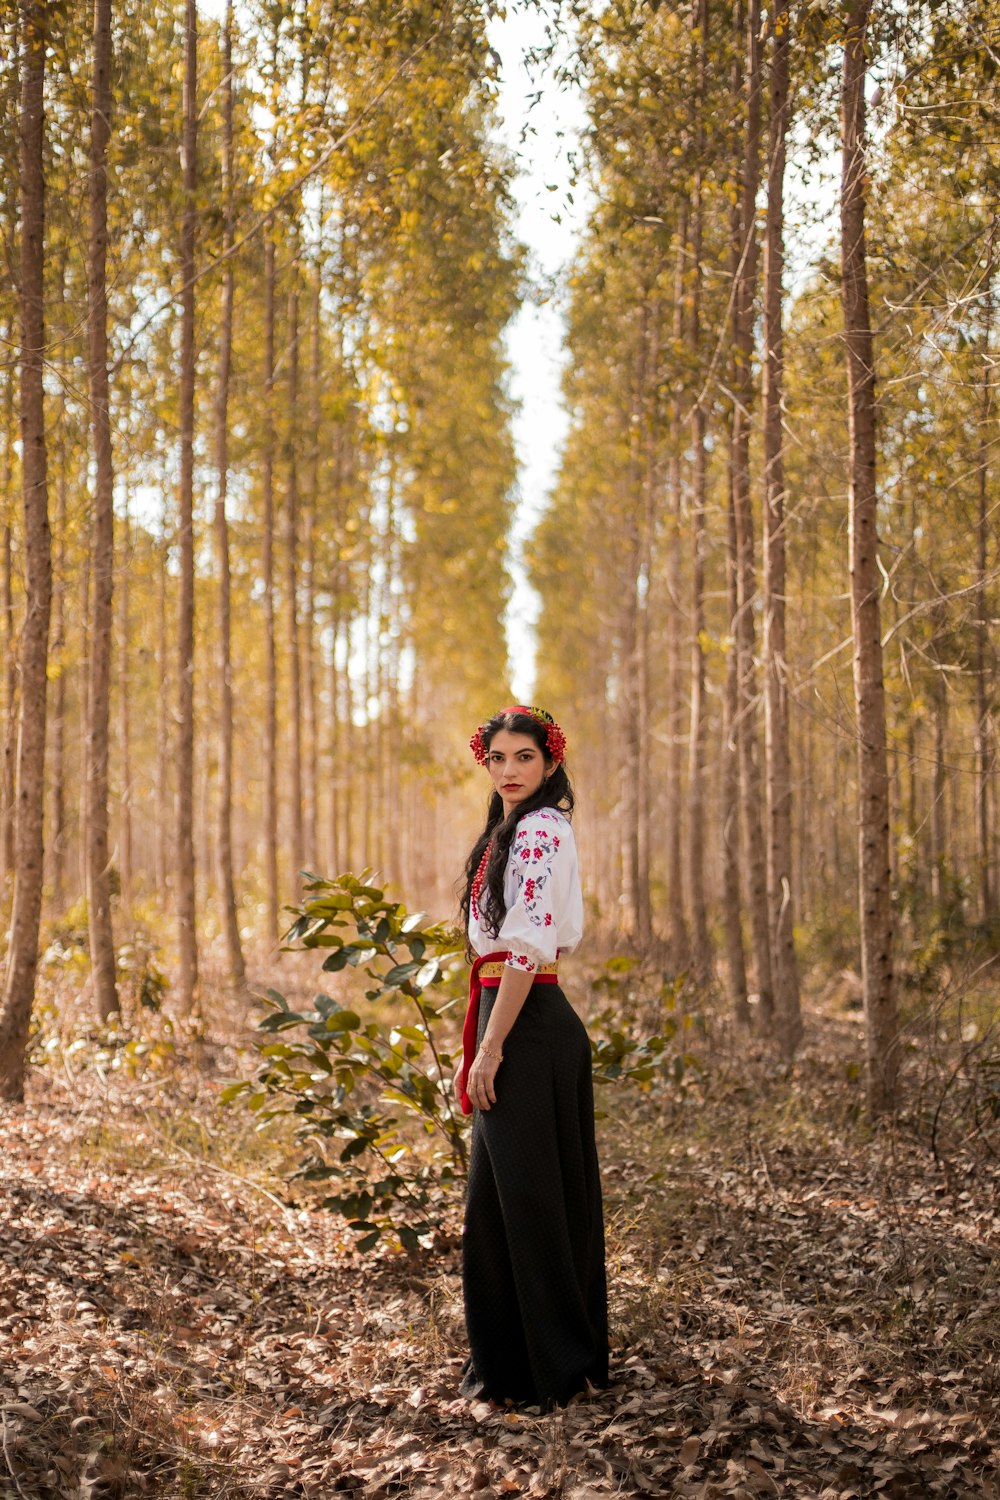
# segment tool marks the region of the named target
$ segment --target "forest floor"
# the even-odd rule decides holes
[[[463,1352],[458,1225],[434,1253],[358,1255],[332,1215],[284,1205],[269,1135],[254,1133],[248,1116],[218,1107],[217,1092],[241,1065],[231,1046],[204,1044],[133,1080],[69,1057],[31,1073],[27,1104],[0,1112],[0,1495],[10,1500],[116,1497],[353,1497],[360,1499],[528,1496],[583,1500],[605,1496],[983,1497],[1000,1500],[1000,1165],[979,1137],[955,1128],[935,1151],[905,1122],[873,1134],[862,1124],[856,1017],[811,1010],[806,1048],[793,1070],[777,1068],[761,1049],[733,1042],[684,1088],[655,1099],[622,1084],[600,1091],[613,1345],[611,1386],[551,1415],[497,1411],[456,1398]]]

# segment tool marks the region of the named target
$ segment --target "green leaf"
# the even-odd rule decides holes
[[[361,1025],[361,1019],[354,1010],[342,1009],[332,1014],[328,1015],[324,1023],[327,1032],[346,1032],[358,1030]]]
[[[413,961],[396,965],[382,977],[385,988],[398,987],[403,983],[417,975],[421,967],[418,962]]]

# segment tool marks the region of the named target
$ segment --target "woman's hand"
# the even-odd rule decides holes
[[[488,1111],[492,1105],[496,1103],[495,1078],[500,1065],[500,1059],[480,1050],[477,1054],[468,1075],[467,1092],[473,1107]]]

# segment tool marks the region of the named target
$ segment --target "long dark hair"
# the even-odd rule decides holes
[[[564,763],[559,761],[533,795],[518,805],[505,818],[502,798],[496,790],[491,791],[485,825],[466,860],[464,890],[460,903],[465,932],[468,928],[472,885],[487,845],[493,840],[478,904],[486,929],[496,936],[506,914],[503,887],[507,861],[518,823],[522,817],[541,808],[556,808],[570,818],[575,804],[574,794]],[[554,763],[547,745],[548,727],[533,716],[514,711],[503,711],[493,716],[482,728],[483,745],[488,749],[493,737],[502,730],[531,737],[543,753],[547,767]]]

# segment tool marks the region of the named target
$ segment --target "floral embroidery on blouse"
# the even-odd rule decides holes
[[[530,924],[537,928],[550,928],[553,922],[551,882],[553,862],[561,842],[558,831],[559,820],[541,810],[530,816],[530,826],[519,828],[514,841],[514,874],[518,889],[516,904],[521,906]],[[530,972],[539,966],[524,954],[512,952],[507,964]]]
[[[511,951],[508,956],[506,962],[507,966],[519,969],[525,972],[534,973],[538,966],[527,954]]]

